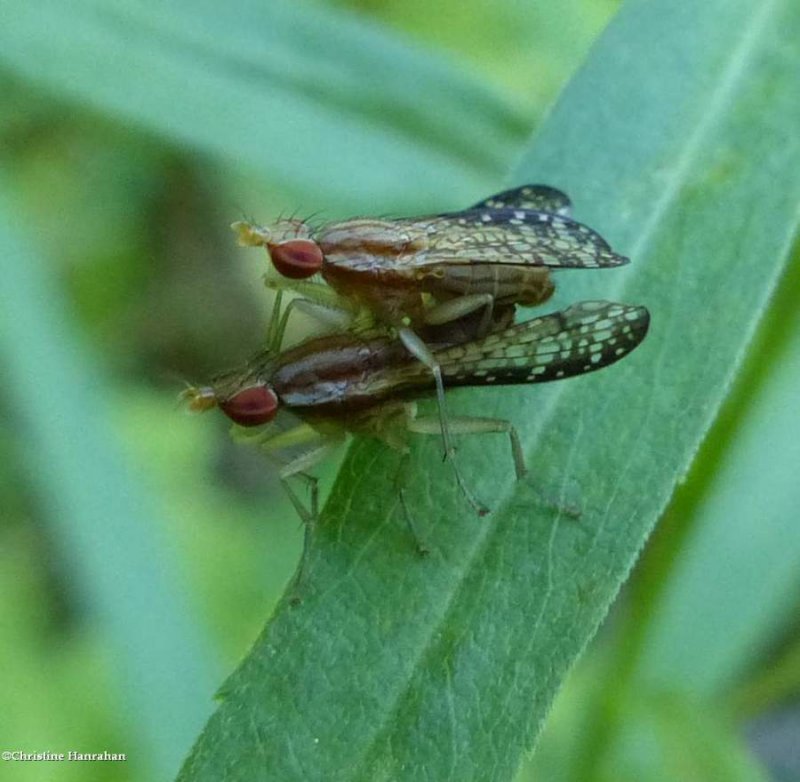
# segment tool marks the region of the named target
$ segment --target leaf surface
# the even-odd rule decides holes
[[[558,305],[590,297],[647,305],[652,314],[651,333],[638,352],[605,371],[545,387],[470,390],[450,394],[451,413],[509,418],[519,428],[532,472],[527,480],[515,483],[508,446],[500,437],[462,442],[458,456],[473,488],[495,511],[486,519],[471,518],[433,441],[416,448],[412,510],[432,552],[426,560],[415,559],[393,491],[396,457],[370,442],[356,443],[342,468],[313,547],[303,604],[281,606],[243,664],[224,686],[221,703],[182,771],[182,780],[332,780],[509,780],[535,737],[564,674],[594,633],[720,407],[785,263],[797,230],[800,189],[800,104],[795,91],[800,75],[800,7],[790,0],[681,3],[643,0],[627,4],[599,41],[584,68],[571,83],[513,176],[514,183],[542,181],[571,194],[579,217],[601,232],[633,264],[623,271],[561,273]]]

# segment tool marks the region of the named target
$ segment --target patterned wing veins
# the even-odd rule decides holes
[[[594,371],[614,363],[635,349],[645,337],[649,324],[649,313],[644,307],[597,301],[578,303],[565,310],[522,323],[492,334],[479,341],[450,347],[436,353],[446,385],[511,384],[543,382],[574,376]]]
[[[572,206],[571,201],[567,195],[558,189],[545,185],[530,184],[515,188],[496,194],[473,205],[470,210],[498,209],[503,208],[519,208],[567,216],[571,216]]]
[[[413,254],[401,256],[397,263],[407,266],[426,266],[440,264],[496,263],[510,265],[531,265],[558,268],[591,268],[614,267],[628,263],[628,259],[613,252],[606,241],[594,230],[565,216],[520,208],[501,207],[470,210],[428,218],[403,220],[398,222],[408,227],[411,234],[424,234],[424,243]]]
[[[510,385],[551,381],[591,372],[614,363],[635,349],[645,337],[649,323],[649,313],[644,307],[597,301],[578,303],[565,310],[530,320],[490,334],[482,339],[455,345],[435,351],[434,355],[440,365],[445,386],[474,385]],[[359,393],[367,393],[377,398],[434,388],[430,370],[419,361],[408,359],[406,363],[394,365],[369,373],[359,387]]]

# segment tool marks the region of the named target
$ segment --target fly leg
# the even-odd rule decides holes
[[[516,428],[508,421],[501,419],[469,417],[450,418],[450,431],[455,434],[471,434],[504,433],[508,434],[515,468],[516,478],[520,481],[527,473],[523,451]],[[411,417],[407,423],[408,431],[420,434],[430,435],[438,433],[436,419],[428,417]],[[485,507],[478,503],[467,489],[454,463],[457,483],[470,504],[478,510],[479,515],[484,515],[489,511]]]
[[[396,476],[395,483],[406,524],[411,536],[415,543],[417,551],[421,556],[427,555],[429,551],[419,534],[415,523],[407,503],[408,468],[410,463],[410,454],[407,450],[401,456]]]
[[[258,445],[265,451],[267,457],[279,464],[278,476],[289,499],[304,526],[304,541],[300,562],[291,583],[291,602],[296,603],[300,601],[298,595],[306,572],[310,547],[319,517],[319,492],[318,479],[307,472],[328,457],[332,451],[340,445],[344,436],[323,435],[305,423],[285,431],[279,433],[267,432],[253,436],[245,434],[239,438]],[[280,450],[290,447],[304,444],[315,440],[319,441],[311,449],[287,461],[280,457]],[[306,507],[291,485],[291,478],[299,479],[306,484],[310,492],[310,506]]]
[[[462,476],[455,459],[455,453],[450,447],[446,453],[452,467],[456,483],[467,501],[479,516],[486,515],[490,510],[476,498],[468,488]],[[406,427],[408,431],[423,434],[441,434],[442,418],[436,419],[428,417],[418,418],[411,414],[407,420]],[[461,433],[463,420],[472,420],[455,418],[448,421],[449,431]]]
[[[313,476],[302,472],[296,473],[294,477],[301,479],[306,483],[310,491],[310,509],[307,509],[290,484],[288,478],[281,477],[281,483],[295,510],[303,524],[304,530],[303,547],[300,562],[291,582],[291,594],[290,601],[294,603],[299,602],[298,594],[306,571],[308,556],[318,516],[318,480]]]
[[[451,444],[443,381],[440,366],[433,353],[421,338],[407,326],[398,328],[398,337],[409,352],[418,360],[430,369],[434,379],[439,413],[439,429],[443,442],[445,460],[453,460],[454,454]],[[457,480],[461,481],[456,469]]]
[[[290,315],[293,309],[301,310],[334,329],[343,330],[351,326],[357,318],[357,310],[344,299],[323,284],[312,282],[268,277],[264,279],[266,287],[275,291],[276,298],[273,307],[267,334],[267,347],[277,354],[280,350]],[[282,295],[285,290],[297,293],[301,298],[292,299],[286,306],[281,314]]]
[[[299,602],[299,594],[307,569],[308,558],[313,537],[319,517],[319,482],[317,478],[307,473],[305,469],[321,461],[327,456],[331,449],[330,444],[324,444],[285,464],[279,471],[279,477],[282,485],[304,527],[303,547],[299,564],[291,582],[290,595],[290,602],[295,603]],[[289,479],[293,477],[300,479],[307,485],[310,495],[310,507],[307,508],[292,487]]]
[[[294,298],[287,304],[280,319],[274,327],[270,324],[268,332],[267,344],[270,350],[276,353],[280,352],[283,340],[291,312],[295,310],[305,313],[321,323],[330,331],[343,331],[349,328],[354,320],[352,314],[341,310],[325,307],[307,299],[301,298]],[[280,299],[276,297],[275,309],[272,311],[277,311]],[[279,296],[281,291],[277,291]]]
[[[486,309],[479,325],[477,334],[459,335],[452,337],[452,341],[469,341],[483,335],[488,331],[494,309],[494,298],[489,294],[477,294],[457,298],[434,306],[425,311],[425,323],[430,326],[445,326],[450,323],[454,323],[459,319],[482,308]],[[408,351],[431,371],[435,384],[439,416],[439,429],[442,437],[445,460],[452,459],[453,455],[441,368],[433,353],[423,339],[408,326],[402,326],[398,328],[398,337]],[[446,340],[451,341],[448,333]]]
[[[485,293],[483,294],[473,294],[460,296],[430,307],[425,310],[425,323],[432,326],[443,325],[460,319],[465,316],[483,309],[484,312],[476,333],[471,339],[483,338],[489,331],[494,313],[495,299],[492,294]]]

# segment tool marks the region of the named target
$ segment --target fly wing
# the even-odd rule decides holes
[[[594,230],[566,216],[521,208],[501,207],[473,209],[430,217],[387,220],[354,220],[327,225],[315,234],[329,265],[358,271],[378,269],[388,272],[443,265],[496,264],[537,266],[555,268],[600,268],[620,266],[629,262],[628,258],[613,252],[607,242]]]
[[[434,352],[446,386],[509,385],[552,381],[595,371],[618,361],[631,352],[643,341],[649,327],[649,313],[645,307],[600,301],[590,301],[577,304],[563,311],[550,314],[492,333],[480,340],[451,346]],[[416,360],[400,366],[386,368],[370,377],[369,384],[374,391],[382,394],[390,387],[394,393],[433,386],[430,370]]]
[[[481,201],[473,205],[470,210],[498,209],[503,208],[519,208],[562,215],[567,217],[571,215],[572,205],[570,198],[560,190],[546,185],[530,184],[504,191]]]
[[[615,267],[628,263],[628,258],[613,252],[607,242],[595,231],[583,224],[562,215],[520,208],[501,207],[468,210],[429,218],[397,221],[415,236],[424,236],[424,240],[415,239],[415,253],[401,255],[396,259],[398,264],[418,267],[445,264],[495,263],[509,265],[529,265],[556,268],[594,268]]]
[[[436,354],[446,385],[513,384],[551,381],[595,371],[618,361],[632,351],[643,341],[649,327],[649,313],[645,307],[598,301],[578,303],[563,311],[540,317],[492,334],[476,342],[452,346]]]
[[[529,198],[549,202],[548,209],[557,209],[561,194],[544,196],[542,186],[527,186],[491,197],[472,209],[427,217],[391,219],[360,218],[327,224],[314,231],[313,237],[323,251],[327,266],[356,271],[376,270],[402,272],[430,266],[483,264],[526,265],[556,268],[594,268],[615,267],[628,263],[628,258],[613,252],[609,245],[597,232],[561,213],[528,208],[522,204]]]

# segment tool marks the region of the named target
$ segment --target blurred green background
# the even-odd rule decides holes
[[[455,209],[506,186],[505,178],[543,114],[619,6],[608,0],[571,0],[558,4],[498,0],[353,2],[246,4],[256,21],[197,2],[191,29],[184,29],[179,7],[115,2],[67,6],[5,3],[6,31],[0,35],[0,251],[2,255],[0,487],[0,742],[2,750],[126,752],[127,764],[0,764],[0,779],[152,780],[172,777],[213,707],[214,690],[248,650],[295,567],[303,533],[264,462],[253,452],[230,443],[223,420],[187,416],[176,403],[179,389],[240,361],[258,346],[269,309],[260,254],[236,249],[227,225],[244,215],[265,222],[282,211],[333,216]],[[770,556],[785,534],[780,525],[799,523],[797,422],[800,349],[795,261],[726,408],[609,622],[565,688],[525,779],[800,779],[800,638],[797,619],[800,552],[790,547],[778,567]],[[452,107],[438,126],[414,113],[452,79]],[[642,672],[657,684],[680,678],[682,697],[644,694],[629,684]],[[109,50],[121,69],[141,69],[131,94],[118,98],[118,82],[100,53]],[[380,96],[370,86],[370,70],[381,55],[386,67],[375,79],[396,79],[395,92]],[[739,592],[764,596],[757,616],[742,615]],[[661,660],[659,633],[671,635],[669,649],[686,648],[685,659]],[[170,90],[183,79],[188,104],[170,105]],[[780,455],[767,477],[762,469],[765,447]],[[180,32],[184,48],[170,61],[171,38]],[[406,180],[409,164],[420,174],[413,186]]]

